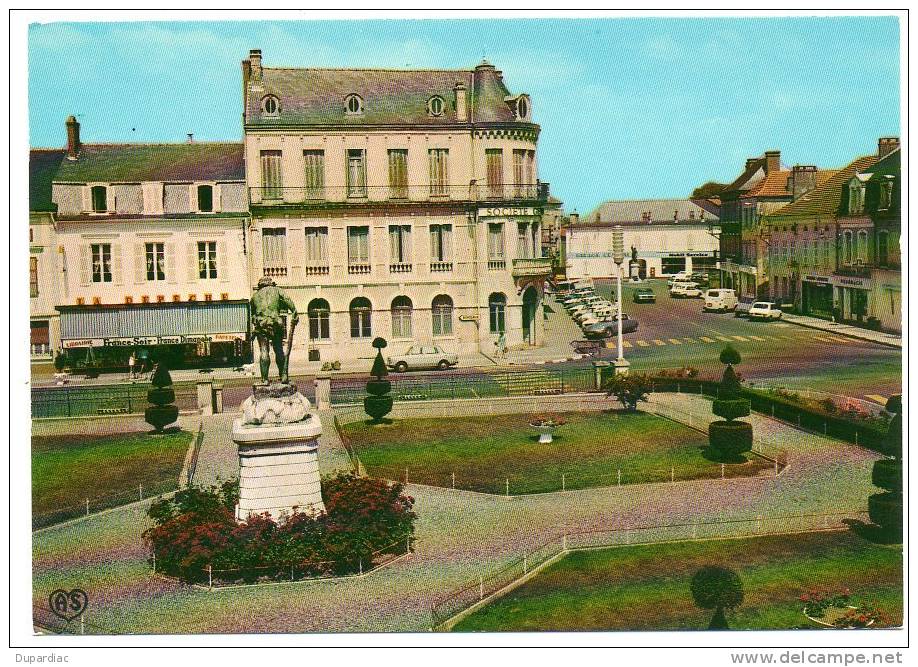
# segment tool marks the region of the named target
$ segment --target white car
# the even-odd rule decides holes
[[[673,298],[697,298],[702,297],[703,293],[696,283],[675,283],[670,291],[670,296]]]
[[[709,289],[705,294],[705,299],[703,309],[705,311],[715,311],[726,312],[735,310],[738,301],[734,290],[719,288],[717,289]]]
[[[667,282],[668,287],[672,287],[675,283],[680,282],[689,282],[690,278],[688,273],[684,271],[680,271],[680,272],[670,277]]]
[[[750,320],[756,319],[767,320],[776,320],[782,318],[782,313],[777,304],[770,302],[754,302],[750,308],[748,314]]]
[[[397,372],[405,372],[409,370],[436,369],[445,370],[458,364],[458,354],[446,352],[437,346],[429,345],[417,345],[409,348],[404,355],[387,357],[387,366]]]

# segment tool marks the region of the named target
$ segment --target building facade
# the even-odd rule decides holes
[[[719,219],[689,199],[675,200],[654,200],[610,201],[601,205],[581,221],[572,216],[571,222],[565,229],[565,255],[568,279],[578,279],[614,276],[614,265],[611,260],[612,236],[614,228],[619,225],[623,228],[625,251],[632,254],[627,260],[626,272],[644,278],[650,278],[673,275],[681,271],[706,273],[718,266],[718,240],[715,234]]]
[[[33,151],[33,185],[50,186],[50,211],[41,215],[51,221],[41,226],[53,251],[54,269],[39,260],[38,291],[53,294],[55,322],[49,329],[49,346],[64,355],[68,365],[103,369],[126,368],[129,356],[145,360],[155,353],[172,367],[238,364],[250,358],[248,336],[247,206],[242,143],[130,144],[81,144],[78,123],[72,116],[67,123],[67,149]]]
[[[471,70],[420,71],[268,68],[262,65],[261,52],[254,49],[242,64],[246,173],[251,211],[252,283],[268,275],[295,299],[306,334],[294,337],[311,362],[373,357],[372,339],[382,335],[397,352],[415,344],[435,344],[456,352],[494,351],[494,342],[503,335],[508,346],[541,345],[543,333],[542,312],[543,284],[550,274],[550,260],[541,256],[541,220],[549,189],[537,179],[537,141],[540,128],[533,122],[530,97],[508,92],[500,72],[486,62]]]
[[[863,156],[838,171],[806,195],[774,212],[763,220],[767,249],[767,271],[771,299],[807,315],[855,323],[897,332],[901,331],[900,194],[899,147],[896,138],[881,138],[877,155]]]

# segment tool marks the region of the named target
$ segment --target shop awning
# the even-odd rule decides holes
[[[248,331],[248,301],[221,302],[209,302],[148,304],[117,306],[60,306],[61,337],[63,348],[90,347],[159,345],[231,341],[245,338]]]

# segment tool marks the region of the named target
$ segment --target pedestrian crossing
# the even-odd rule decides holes
[[[633,339],[623,341],[623,349],[641,348],[671,347],[696,344],[745,343],[752,345],[763,343],[784,342],[793,342],[797,343],[808,340],[817,341],[821,343],[836,345],[841,344],[854,344],[859,341],[837,336],[818,334],[806,334],[788,335],[783,333],[781,334],[755,335],[750,334],[725,336],[716,334],[693,337],[646,339]],[[614,349],[618,346],[614,338],[606,341],[605,347]]]

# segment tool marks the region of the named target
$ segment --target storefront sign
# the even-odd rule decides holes
[[[834,276],[832,280],[832,284],[838,287],[843,287],[868,290],[871,289],[871,283],[870,279],[842,276]]]
[[[479,208],[478,213],[479,217],[494,217],[517,216],[533,216],[542,214],[542,210],[531,207],[489,207],[485,208]]]
[[[685,257],[697,257],[701,258],[706,257],[713,257],[714,253],[710,251],[706,252],[695,252],[689,251],[687,252],[670,252],[666,254],[666,257],[672,257],[676,258]]]
[[[831,278],[825,276],[813,275],[804,275],[803,280],[807,282],[812,282],[824,284],[828,284],[831,283]]]
[[[220,334],[212,334],[165,336],[128,337],[108,338],[74,339],[62,340],[62,347],[66,349],[95,347],[129,347],[167,345],[194,344],[209,342],[232,342],[238,339],[245,339],[246,333],[222,333]]]

